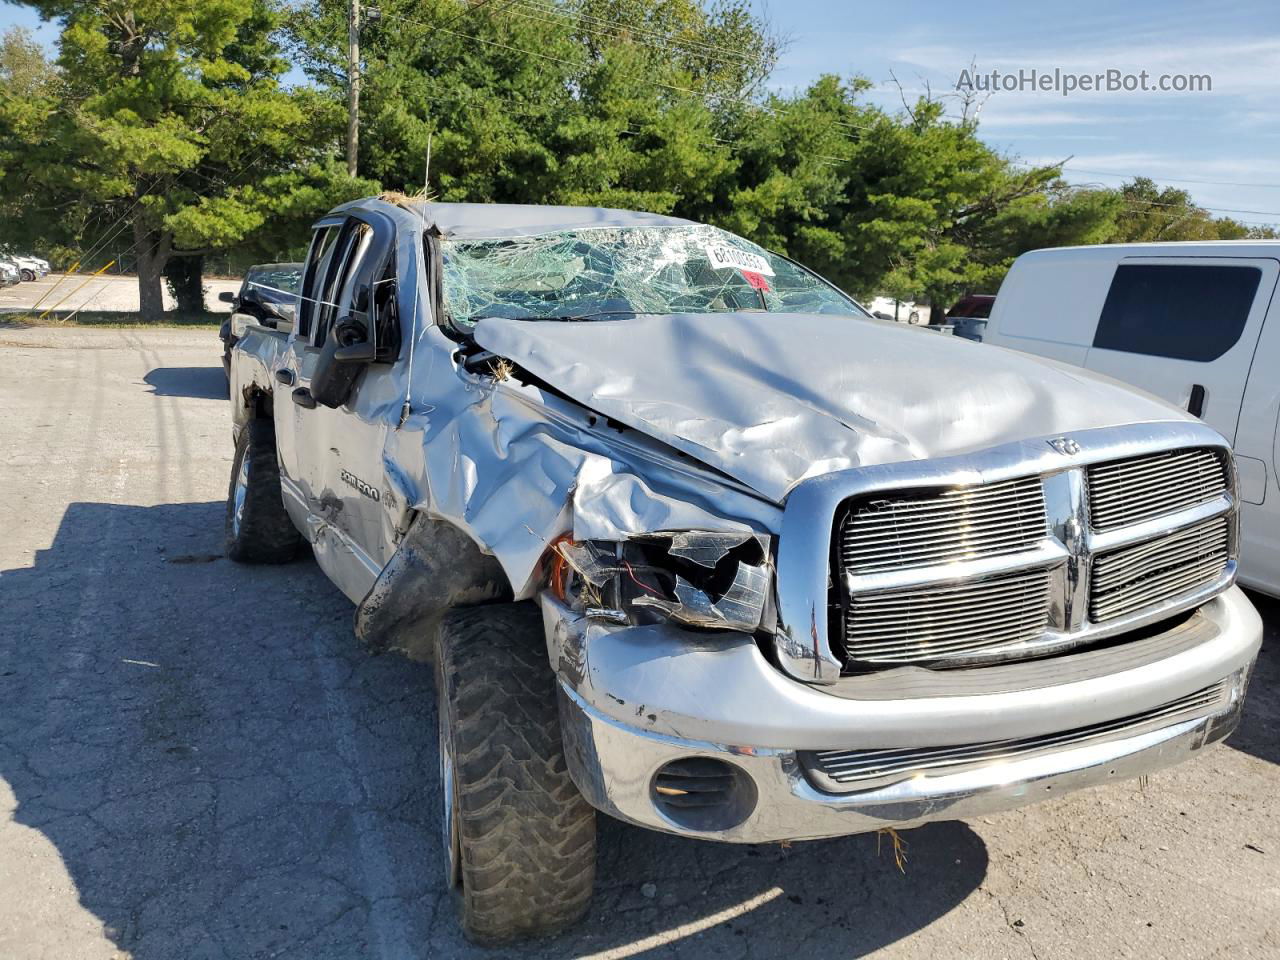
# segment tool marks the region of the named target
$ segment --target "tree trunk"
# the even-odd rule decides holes
[[[187,316],[197,316],[205,312],[204,293],[202,283],[203,255],[175,255],[170,257],[162,272],[175,302],[177,313]]]
[[[140,319],[145,322],[159,322],[163,320],[164,308],[162,286],[163,270],[170,256],[171,238],[168,234],[157,234],[147,230],[141,222],[135,221],[134,225],[135,249],[137,253],[137,267]]]

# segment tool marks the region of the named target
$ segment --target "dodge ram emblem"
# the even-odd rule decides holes
[[[355,489],[364,496],[376,502],[380,502],[380,491],[377,489],[344,469],[340,471],[340,477],[342,481]]]
[[[1073,439],[1066,437],[1059,437],[1047,441],[1052,448],[1058,453],[1069,456],[1079,454],[1081,450],[1080,445]]]

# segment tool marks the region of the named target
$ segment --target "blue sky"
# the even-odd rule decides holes
[[[1053,162],[1072,156],[1065,173],[1072,182],[1116,185],[1136,174],[1189,190],[1200,204],[1247,222],[1280,224],[1280,1],[1264,0],[1210,3],[1181,0],[1077,0],[1060,5],[984,0],[901,3],[823,0],[751,0],[789,41],[771,84],[782,89],[801,87],[824,72],[865,75],[876,85],[868,98],[892,109],[901,105],[889,77],[892,71],[913,96],[928,83],[935,94],[951,92],[963,69],[975,58],[980,71],[1060,70],[1091,74],[1111,68],[1130,73],[1211,75],[1213,91],[1196,93],[1076,92],[1066,98],[1055,92],[997,92],[986,101],[981,112],[981,135],[1000,151],[1027,162]],[[0,4],[0,24],[40,25],[29,9]],[[52,45],[56,29],[46,26],[37,33]]]
[[[900,109],[899,93],[890,82],[891,71],[912,93],[923,91],[926,80],[935,94],[953,91],[962,70],[976,57],[979,70],[1055,69],[1090,74],[1112,68],[1131,73],[1211,75],[1211,93],[1109,93],[997,92],[981,108],[982,137],[1002,152],[1029,162],[1055,162],[1072,156],[1065,173],[1072,182],[1116,185],[1137,174],[1190,191],[1199,204],[1219,209],[1259,211],[1225,214],[1247,222],[1280,223],[1280,1],[1222,2],[1075,0],[1066,5],[985,0],[901,3],[818,0],[753,0],[789,41],[772,84],[785,89],[802,86],[823,72],[864,75],[876,85],[870,100]]]

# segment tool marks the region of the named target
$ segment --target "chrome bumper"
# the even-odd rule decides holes
[[[560,679],[562,728],[570,773],[590,804],[620,819],[662,831],[744,843],[828,837],[965,817],[1009,809],[1085,787],[1142,775],[1177,763],[1230,733],[1238,722],[1247,676],[1261,641],[1261,620],[1235,587],[1204,607],[1194,645],[1152,647],[1161,657],[1150,663],[1130,656],[1126,668],[1091,677],[1068,668],[1068,658],[1054,658],[1071,681],[1045,686],[1042,679],[1021,690],[997,682],[989,693],[940,696],[936,682],[918,688],[894,681],[908,696],[876,697],[865,683],[841,696],[789,680],[767,663],[751,639],[683,633],[665,628],[620,628],[585,622],[554,601],[542,598],[549,650]],[[1060,731],[1145,710],[1226,678],[1231,692],[1216,712],[1131,736],[940,775],[919,775],[873,789],[836,793],[820,790],[800,760],[803,751],[873,747],[918,747],[1004,739]],[[706,829],[672,819],[655,796],[656,778],[667,763],[688,758],[710,758],[727,765],[748,788],[749,812],[730,825]]]

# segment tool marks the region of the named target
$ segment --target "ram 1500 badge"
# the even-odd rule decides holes
[[[1231,454],[1222,437],[1179,410],[1077,369],[873,319],[847,296],[799,265],[716,228],[659,216],[602,209],[425,204],[369,198],[337,209],[317,223],[292,331],[253,327],[235,347],[231,372],[235,459],[227,506],[228,554],[243,561],[286,561],[305,540],[323,569],[356,605],[355,633],[374,649],[402,648],[434,657],[438,680],[442,844],[466,932],[485,943],[558,931],[586,911],[593,886],[595,811],[666,832],[739,843],[817,838],[981,814],[1155,770],[1189,757],[1234,729],[1262,632],[1259,618],[1236,586],[1237,503]]]

